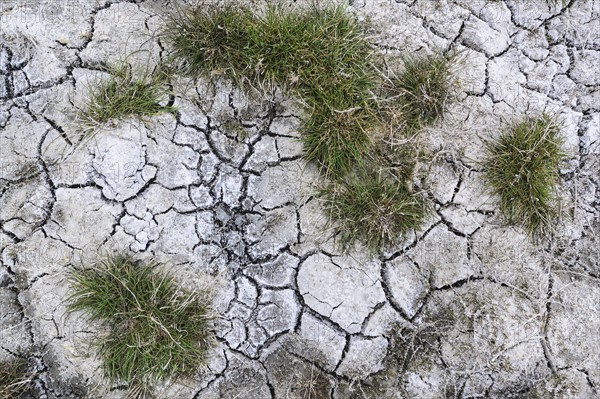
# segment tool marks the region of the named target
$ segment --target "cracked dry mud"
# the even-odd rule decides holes
[[[34,391],[36,398],[100,397],[103,383],[98,361],[88,343],[95,329],[76,317],[65,317],[66,271],[69,265],[96,258],[98,252],[130,251],[171,264],[173,274],[192,287],[215,284],[218,344],[198,379],[164,386],[163,398],[307,398],[306,384],[313,381],[317,398],[600,398],[600,1],[574,0],[549,5],[543,0],[354,0],[350,8],[362,18],[369,17],[378,32],[372,40],[388,56],[456,48],[466,56],[456,73],[463,84],[443,123],[422,133],[426,149],[435,155],[424,185],[435,202],[435,211],[424,226],[382,256],[370,257],[361,249],[342,256],[331,240],[314,186],[319,177],[315,167],[304,162],[298,133],[300,111],[276,92],[271,98],[250,99],[226,82],[193,81],[179,78],[174,82],[176,114],[140,120],[129,119],[107,126],[84,144],[74,145],[74,115],[90,84],[103,76],[97,69],[141,48],[128,60],[135,65],[155,64],[167,51],[155,34],[161,26],[161,13],[174,7],[169,1],[5,0],[0,3],[0,137],[2,166],[0,212],[0,360],[25,355],[37,370]],[[563,216],[551,243],[534,244],[519,229],[503,226],[494,199],[484,190],[478,161],[482,159],[482,137],[495,137],[507,120],[547,110],[563,118],[566,159],[561,170],[560,190]],[[106,397],[122,398],[126,387],[114,385]],[[399,343],[391,331],[406,331]]]

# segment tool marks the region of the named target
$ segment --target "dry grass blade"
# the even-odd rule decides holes
[[[0,399],[16,399],[22,397],[31,387],[34,374],[29,370],[27,362],[22,359],[17,359],[13,360],[0,362]]]

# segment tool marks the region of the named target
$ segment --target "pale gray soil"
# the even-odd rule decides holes
[[[455,73],[462,84],[443,124],[420,133],[423,147],[436,156],[425,166],[429,177],[418,183],[436,199],[436,211],[423,227],[386,254],[371,259],[361,248],[343,257],[333,244],[313,186],[319,179],[314,167],[303,162],[298,132],[300,111],[277,93],[273,99],[250,100],[226,83],[175,81],[177,117],[166,115],[142,122],[131,119],[103,129],[90,140],[75,147],[74,109],[81,105],[89,83],[101,78],[98,66],[143,48],[128,60],[137,65],[154,64],[167,50],[153,34],[161,27],[160,13],[173,7],[166,1],[48,0],[3,0],[0,4],[0,133],[2,172],[0,179],[0,359],[27,356],[39,373],[35,381],[36,398],[98,398],[106,388],[89,340],[95,329],[76,316],[65,317],[66,273],[67,267],[95,260],[99,252],[130,251],[167,262],[174,274],[190,287],[214,286],[218,344],[199,379],[165,387],[164,398],[218,398],[600,398],[600,0],[572,0],[549,7],[544,0],[355,0],[351,8],[362,17],[371,17],[377,45],[390,56],[456,48],[465,55]],[[561,115],[567,160],[562,166],[560,192],[563,215],[551,242],[534,244],[519,228],[503,226],[494,198],[485,192],[478,163],[482,158],[481,137],[496,137],[507,122],[545,110]],[[306,385],[316,381],[322,396],[307,396]],[[122,398],[125,386],[115,386],[107,397]],[[405,338],[396,340],[390,328],[399,324]]]

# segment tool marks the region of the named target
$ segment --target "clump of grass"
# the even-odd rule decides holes
[[[260,15],[248,6],[240,4],[229,4],[224,6],[210,5],[183,10],[168,21],[165,34],[172,45],[174,58],[184,61],[183,70],[192,76],[221,74],[241,85],[249,83],[256,87],[274,84],[295,88],[302,92],[318,90],[319,85],[326,91],[337,83],[345,85],[339,89],[350,95],[357,93],[361,96],[364,85],[371,86],[374,73],[371,68],[372,48],[365,37],[365,27],[346,11],[344,7],[330,5],[323,8],[313,7],[307,10],[292,10],[273,5],[268,6]]]
[[[328,175],[334,178],[340,178],[346,175],[366,154],[371,144],[368,131],[374,122],[372,114],[362,109],[340,111],[326,107],[320,108],[314,107],[311,116],[304,124],[302,128],[305,156],[308,160],[316,160]]]
[[[183,71],[189,75],[225,75],[238,83],[242,83],[243,76],[250,74],[258,68],[258,58],[260,54],[251,54],[256,51],[251,45],[251,35],[250,28],[258,24],[258,20],[247,6],[228,4],[221,7],[209,4],[197,7],[190,7],[182,9],[173,16],[169,16],[164,34],[171,44],[173,58],[183,61]]]
[[[484,162],[486,183],[494,194],[500,197],[500,210],[510,224],[523,226],[530,235],[543,233],[548,230],[553,220],[557,216],[555,188],[558,178],[558,170],[559,164],[564,155],[561,150],[562,140],[560,136],[560,126],[556,119],[544,113],[541,117],[527,119],[512,126],[496,140],[486,141],[487,158]]]
[[[341,245],[342,249],[347,250],[357,242],[364,242],[371,252],[392,244],[411,229],[418,227],[427,215],[428,207],[426,200],[419,194],[411,191],[407,183],[393,179],[391,174],[365,167],[339,181],[330,183],[320,190],[326,213],[335,222],[333,230]]]
[[[15,359],[13,360],[0,362],[0,398],[5,399],[16,399],[22,397],[31,387],[33,374],[29,369],[27,362],[22,359]]]
[[[428,56],[419,58],[404,56],[404,70],[398,76],[390,76],[384,88],[393,99],[397,99],[397,103],[399,107],[400,118],[406,131],[411,132],[432,124],[443,118],[447,102],[451,92],[453,83],[451,69],[454,56],[438,53]]]
[[[183,71],[192,76],[224,76],[242,87],[251,86],[261,91],[276,84],[299,98],[305,107],[307,117],[301,128],[307,159],[317,162],[328,175],[338,178],[352,170],[367,153],[371,143],[370,132],[380,129],[389,122],[388,113],[400,111],[403,120],[402,127],[419,128],[441,118],[451,87],[450,76],[451,56],[436,55],[418,59],[406,56],[404,73],[384,80],[379,71],[382,61],[368,39],[368,25],[359,21],[342,6],[329,5],[322,7],[314,6],[307,9],[285,9],[280,6],[269,6],[262,12],[256,12],[244,5],[230,4],[222,6],[206,5],[185,9],[168,20],[164,33],[172,48],[173,59],[179,62]]]
[[[269,5],[260,15],[244,5],[227,5],[222,7],[206,6],[185,10],[169,20],[164,34],[172,45],[174,59],[183,60],[183,70],[189,74],[211,76],[218,74],[231,79],[241,86],[249,85],[260,90],[275,84],[298,96],[306,108],[308,119],[302,128],[307,158],[318,162],[327,174],[339,176],[347,173],[366,150],[369,144],[368,132],[378,121],[374,111],[373,91],[377,85],[377,74],[373,66],[373,49],[366,37],[365,26],[340,6],[313,7],[308,10],[291,10]]]
[[[161,105],[161,101],[167,98],[166,80],[168,75],[164,70],[134,72],[130,66],[125,64],[120,66],[115,66],[108,69],[110,76],[107,80],[103,80],[89,87],[88,99],[82,108],[78,112],[77,117],[82,128],[87,131],[92,130],[111,120],[123,118],[128,116],[149,117],[163,112],[174,113],[176,108],[169,105]]]
[[[205,361],[207,350],[211,347],[212,337],[210,323],[211,315],[206,298],[198,293],[179,288],[174,279],[166,273],[158,270],[156,263],[144,263],[125,256],[116,256],[105,260],[97,267],[73,270],[70,275],[72,293],[68,299],[68,311],[83,311],[90,321],[99,321],[105,333],[98,337],[97,343],[105,374],[112,382],[128,382],[136,390],[165,380],[192,376]]]

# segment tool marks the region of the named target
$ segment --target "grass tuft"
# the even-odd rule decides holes
[[[206,300],[197,293],[178,288],[175,280],[166,273],[156,270],[157,264],[140,262],[126,256],[117,256],[104,260],[100,266],[72,271],[70,277],[72,293],[68,299],[70,312],[81,311],[92,321],[99,321],[106,333],[97,340],[105,374],[112,381],[129,382],[135,389],[169,379],[192,376],[205,361],[207,352],[213,340],[210,325],[211,313]]]
[[[22,359],[17,359],[13,360],[0,362],[0,398],[5,399],[16,399],[21,397],[31,388],[33,375],[29,369],[27,362]]]
[[[182,71],[194,76],[202,75],[207,76],[221,75],[232,80],[240,86],[251,86],[260,90],[277,85],[298,96],[306,108],[308,119],[302,128],[307,158],[320,164],[326,173],[337,176],[347,173],[366,150],[369,143],[368,130],[377,123],[372,92],[377,86],[377,74],[373,66],[373,49],[365,34],[365,26],[340,6],[314,7],[307,10],[291,10],[269,5],[260,15],[243,5],[208,6],[184,10],[170,19],[164,34],[172,45],[174,58],[182,61]]]
[[[405,234],[411,229],[418,227],[428,213],[428,206],[426,200],[418,194],[411,191],[406,183],[397,181],[382,171],[376,171],[365,168],[360,172],[349,175],[343,180],[331,183],[320,190],[326,213],[335,223],[333,232],[344,250],[348,250],[357,242],[364,242],[370,251],[374,252],[381,248],[395,243],[397,239]]]
[[[406,131],[411,132],[432,124],[443,118],[446,105],[452,89],[451,67],[453,62],[452,56],[437,53],[426,57],[416,58],[409,56],[404,57],[404,69],[400,75],[390,77],[385,89],[393,99],[397,99],[400,115]]]
[[[555,188],[558,178],[558,167],[564,155],[561,150],[560,126],[555,119],[546,114],[536,118],[529,118],[510,127],[499,139],[486,142],[487,158],[484,162],[486,183],[493,193],[500,197],[500,210],[510,224],[522,226],[531,236],[546,232],[557,215],[556,206]]]
[[[169,95],[166,86],[166,80],[168,75],[165,71],[159,70],[151,72],[146,71],[135,73],[127,64],[116,67],[111,67],[108,71],[111,75],[108,79],[90,87],[87,100],[82,109],[79,110],[77,117],[82,128],[86,131],[90,131],[102,125],[111,120],[123,118],[129,116],[149,117],[163,112],[174,113],[177,109],[172,106],[159,104]]]
[[[340,178],[346,175],[365,155],[372,144],[367,131],[373,123],[372,115],[362,109],[340,112],[325,107],[321,108],[314,107],[310,118],[304,123],[302,128],[305,156],[308,160],[318,160],[327,175],[336,178]]]

